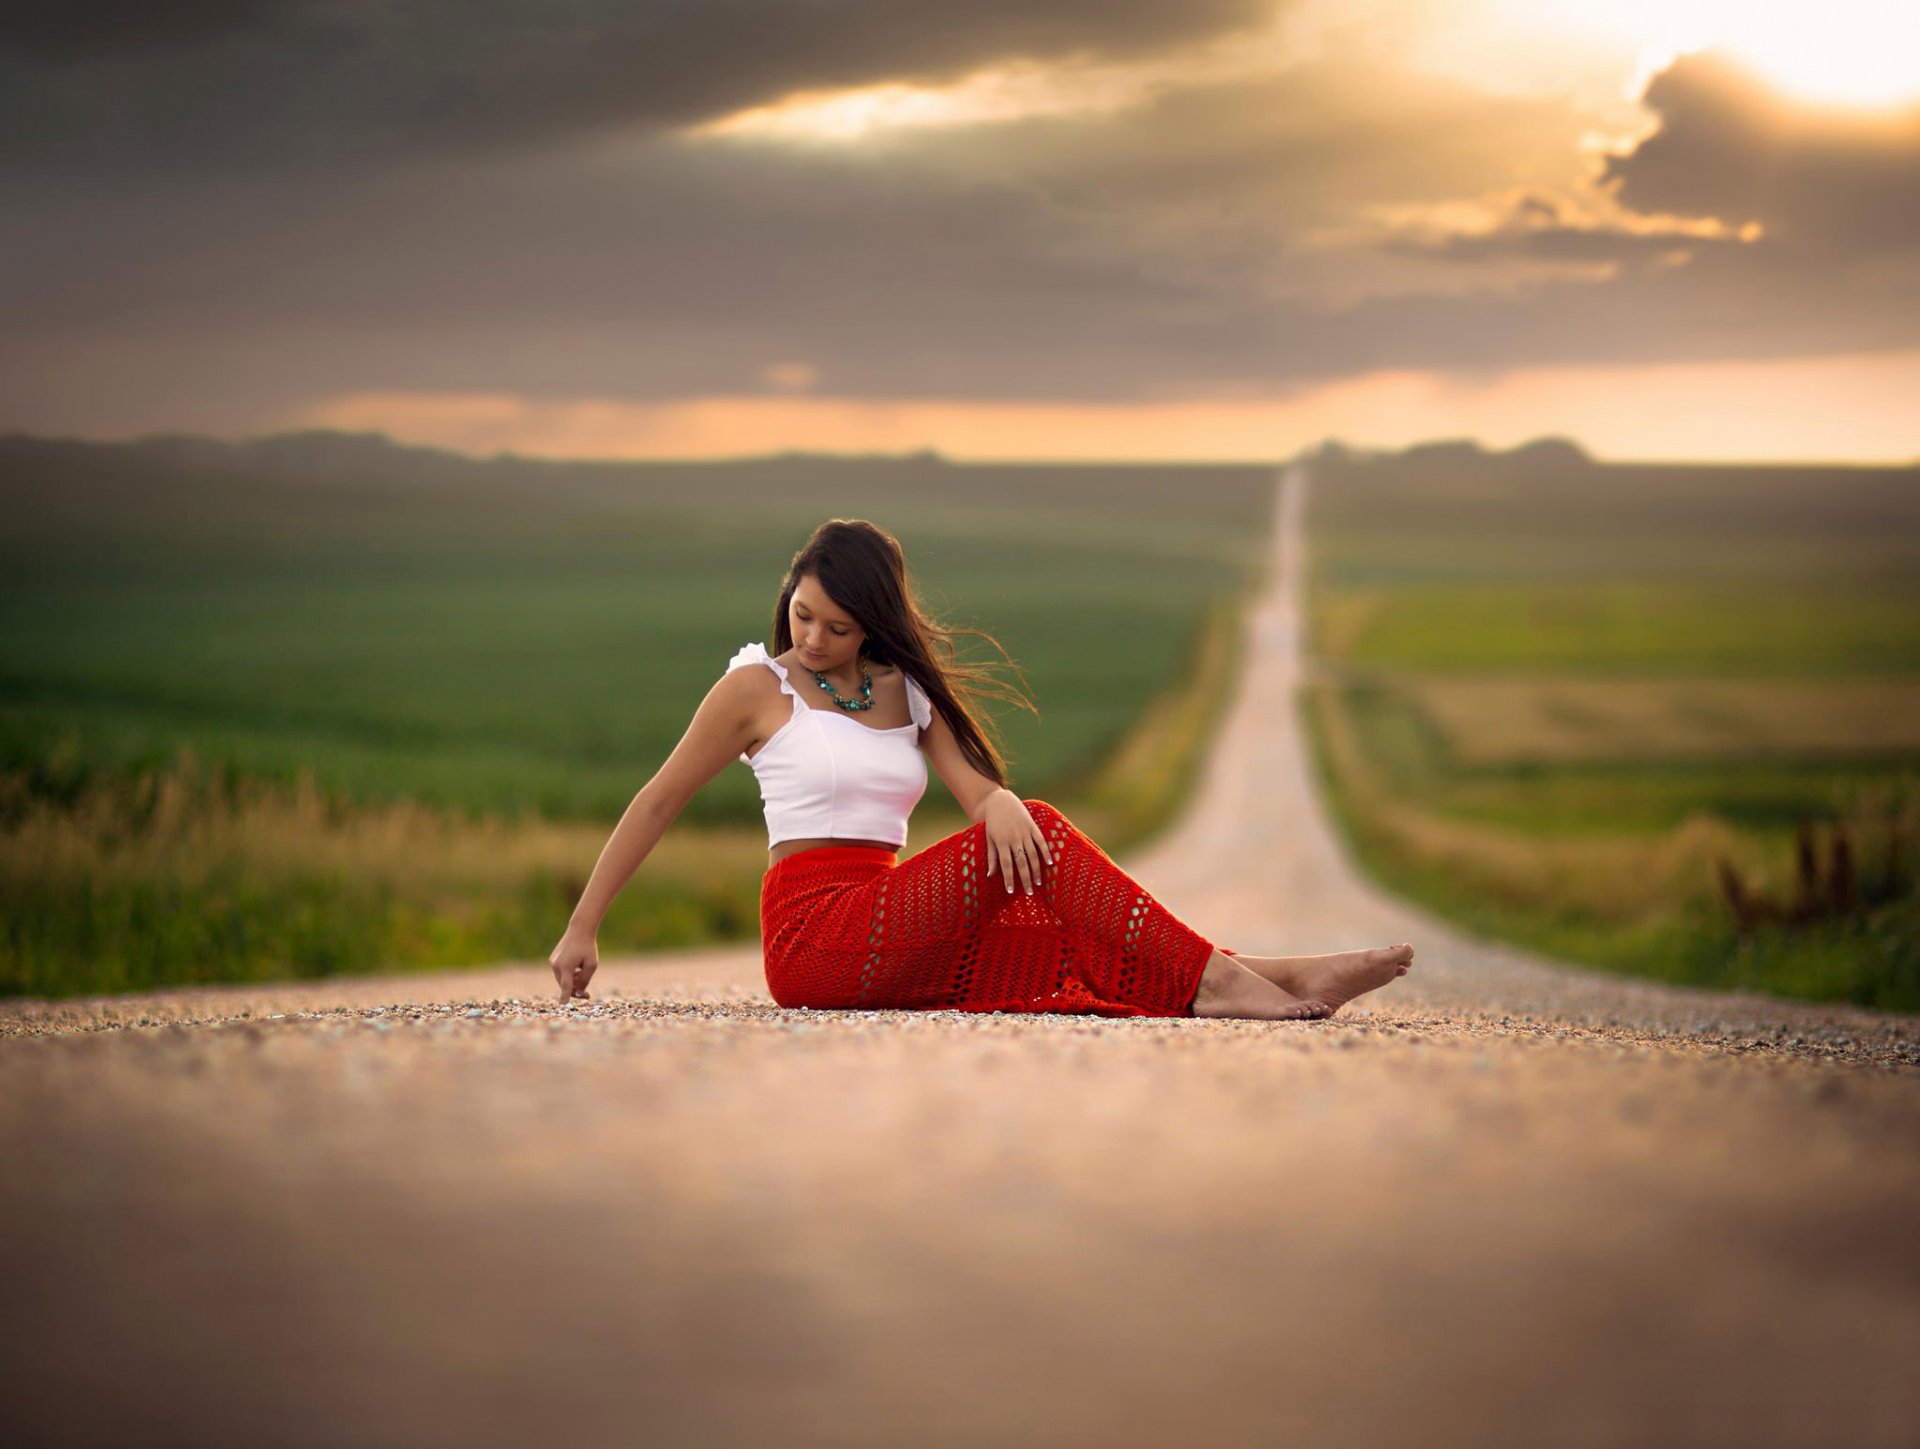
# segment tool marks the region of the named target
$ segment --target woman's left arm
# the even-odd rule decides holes
[[[1013,890],[1016,873],[1028,894],[1033,892],[1042,864],[1052,865],[1052,857],[1043,833],[1018,795],[979,772],[965,756],[944,717],[935,711],[931,724],[923,731],[923,747],[931,764],[972,821],[984,824],[988,858],[986,873],[990,878],[998,869],[1009,893]]]

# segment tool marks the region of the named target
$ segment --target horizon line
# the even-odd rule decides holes
[[[235,437],[191,430],[151,430],[114,437],[40,433],[18,427],[4,427],[0,436],[41,442],[130,447],[158,441],[192,439],[236,448],[283,437],[322,436],[376,440],[397,448],[438,454],[475,463],[506,461],[618,465],[720,465],[812,458],[866,461],[931,459],[963,466],[992,466],[1277,468],[1308,460],[1309,454],[1331,447],[1362,457],[1384,457],[1443,444],[1469,444],[1490,456],[1501,456],[1543,443],[1570,443],[1597,466],[1830,467],[1920,468],[1920,452],[1902,457],[1838,457],[1640,456],[1602,455],[1569,434],[1546,432],[1506,448],[1491,446],[1472,435],[1441,434],[1395,446],[1358,443],[1330,436],[1287,453],[1232,459],[1169,456],[1131,457],[1107,455],[1061,456],[986,455],[951,452],[930,444],[904,450],[838,451],[798,447],[742,454],[552,454],[505,449],[484,455],[438,443],[415,442],[378,429],[293,427]]]

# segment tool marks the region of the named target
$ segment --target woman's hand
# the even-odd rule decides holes
[[[1022,801],[1010,790],[1004,790],[988,799],[983,816],[987,846],[988,861],[985,874],[991,878],[997,865],[1010,893],[1016,870],[1028,894],[1032,893],[1040,872],[1041,863],[1052,866],[1052,858],[1043,833]]]
[[[588,999],[587,986],[599,964],[596,933],[571,926],[549,957],[562,1001],[573,999]]]

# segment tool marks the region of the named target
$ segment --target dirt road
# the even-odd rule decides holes
[[[1416,971],[1326,1023],[782,1012],[767,999],[751,949],[608,963],[590,1006],[558,1007],[544,966],[4,1007],[0,1019],[0,1131],[9,1377],[0,1430],[16,1443],[458,1445],[1111,1445],[1286,1441],[1306,1445],[1916,1445],[1920,1432],[1920,1019],[1677,991],[1576,971],[1468,942],[1356,882],[1314,803],[1294,718],[1299,472],[1284,485],[1275,590],[1258,611],[1253,658],[1192,811],[1151,853],[1124,861],[1164,902],[1219,941],[1245,951],[1317,951],[1412,938]]]

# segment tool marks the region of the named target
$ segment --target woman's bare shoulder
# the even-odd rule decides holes
[[[766,706],[786,693],[781,679],[765,667],[731,669],[714,682],[709,692],[709,698],[726,702],[730,707],[758,709]]]

